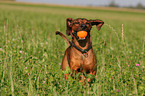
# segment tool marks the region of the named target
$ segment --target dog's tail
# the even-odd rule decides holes
[[[65,35],[58,31],[56,31],[56,35],[60,34],[59,35],[64,39],[65,39],[65,40],[69,46],[71,45],[71,41],[69,41],[69,40]]]

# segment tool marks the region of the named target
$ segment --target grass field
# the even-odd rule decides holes
[[[0,96],[6,96],[10,95],[15,96],[30,95],[28,96],[46,95],[50,96],[54,95],[79,96],[144,96],[145,94],[145,29],[145,10],[118,9],[110,8],[88,7],[76,7],[36,4],[11,3],[0,2],[0,69]],[[76,18],[81,17],[89,19],[102,19],[105,23],[99,33],[94,26],[91,32],[91,37],[93,45],[93,48],[97,56],[97,72],[96,76],[97,78],[94,83],[83,86],[77,80],[70,78],[67,80],[63,79],[62,74],[63,74],[60,66],[64,53],[65,49],[68,47],[64,40],[59,36],[55,36],[55,31],[59,30],[65,34],[66,26],[66,18]]]

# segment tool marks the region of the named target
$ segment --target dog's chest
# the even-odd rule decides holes
[[[75,65],[77,62],[77,65],[82,66],[87,66],[91,65],[92,62],[93,64],[94,59],[93,61],[94,57],[91,56],[87,53],[83,54],[82,53],[78,54],[72,54],[75,56],[71,56],[74,58],[71,58],[71,62],[74,62]]]
[[[95,65],[95,63],[93,59],[94,58],[88,57],[90,56],[86,57],[82,54],[83,55],[77,56],[77,57],[72,59],[71,62],[71,66],[70,67],[76,66],[74,67],[80,70],[80,71],[89,72],[89,70],[93,69]],[[74,59],[75,59],[75,60],[74,61]]]
[[[83,54],[79,51],[71,47],[70,53],[69,58],[70,56],[70,63],[69,61],[70,67],[82,68],[80,69],[84,70],[88,70],[93,69],[93,68],[96,64],[96,58],[95,54],[94,54],[92,49],[87,52],[88,53]]]

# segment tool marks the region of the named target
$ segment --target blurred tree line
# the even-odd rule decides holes
[[[124,6],[125,8],[129,8],[140,9],[145,9],[145,5],[144,7],[141,3],[139,3],[135,6],[127,6],[129,7]],[[109,7],[120,7],[120,6],[116,4],[114,0],[112,0],[108,6]]]

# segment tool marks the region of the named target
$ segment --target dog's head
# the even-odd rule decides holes
[[[77,40],[82,39],[80,40],[85,40],[88,35],[89,37],[90,35],[90,31],[93,25],[97,25],[96,26],[99,31],[101,27],[104,23],[103,21],[97,19],[95,20],[89,20],[82,18],[75,19],[69,18],[68,17],[66,21],[67,23],[67,28],[66,33],[67,35],[71,35],[71,36],[76,38]],[[87,35],[85,38],[79,38],[79,35],[78,37],[77,32],[80,32],[78,31],[83,31],[87,32]]]

